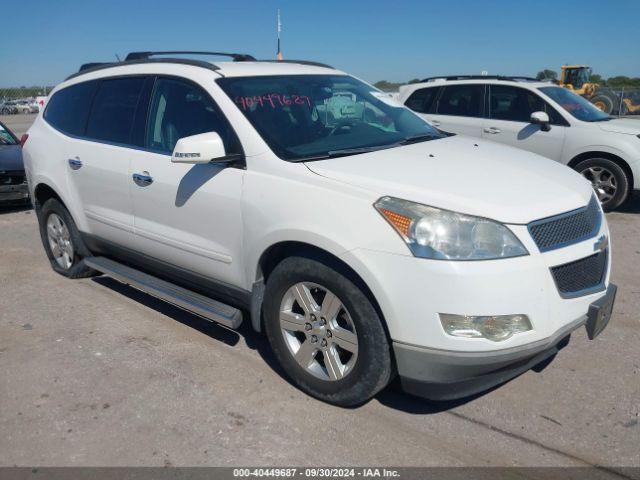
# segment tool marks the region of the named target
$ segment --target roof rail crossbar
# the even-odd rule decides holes
[[[125,59],[125,61],[136,60],[146,60],[153,56],[164,55],[193,55],[222,56],[229,57],[238,62],[243,61],[255,61],[254,57],[250,55],[241,53],[207,52],[209,51],[147,51],[143,52],[130,52]]]
[[[531,81],[540,81],[533,77],[519,76],[497,75],[443,75],[441,76],[434,76],[425,78],[420,81],[422,82],[426,82],[439,79],[448,80],[458,80],[481,79],[503,80],[510,81],[518,80]]]

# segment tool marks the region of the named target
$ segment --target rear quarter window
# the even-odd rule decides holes
[[[44,113],[44,119],[51,125],[58,130],[64,133],[81,137],[84,133],[92,100],[98,83],[97,81],[89,81],[67,87],[56,92],[48,102],[47,107]]]
[[[428,88],[422,88],[413,92],[405,102],[405,106],[418,113],[435,113],[435,100],[440,87],[430,87]]]

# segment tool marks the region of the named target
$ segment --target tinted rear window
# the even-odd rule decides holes
[[[57,129],[68,134],[80,136],[84,134],[85,127],[92,100],[98,81],[91,81],[74,85],[63,89],[56,92],[48,102],[44,117],[47,122]]]
[[[131,132],[138,101],[145,81],[145,77],[132,77],[106,80],[102,81],[95,96],[89,117],[86,134],[88,138],[123,144],[130,143]]]
[[[468,117],[481,117],[484,94],[484,85],[460,84],[443,87],[445,88],[438,102],[437,114],[450,115]]]
[[[434,101],[437,96],[437,92],[439,91],[439,87],[433,87],[429,88],[425,88],[419,89],[413,92],[410,97],[406,100],[405,105],[410,109],[420,113],[433,113],[435,109],[433,107],[435,106]]]

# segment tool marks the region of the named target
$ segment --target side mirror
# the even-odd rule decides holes
[[[172,163],[200,164],[204,164],[217,161],[228,161],[228,159],[222,139],[218,133],[214,132],[208,132],[179,139],[174,149],[171,160]]]
[[[530,117],[530,123],[540,125],[542,131],[548,132],[551,129],[549,116],[546,112],[538,111],[532,113]]]

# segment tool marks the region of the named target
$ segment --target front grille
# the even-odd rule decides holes
[[[556,249],[591,238],[596,235],[600,228],[602,217],[597,198],[594,195],[587,206],[576,210],[537,221],[531,222],[528,226],[529,231],[540,251],[544,252]]]
[[[563,298],[570,298],[589,294],[604,289],[604,284],[606,273],[608,252],[605,250],[581,259],[557,266],[551,268],[551,272],[559,292]]]
[[[0,172],[0,185],[18,185],[22,184],[26,182],[26,178],[23,172]]]

